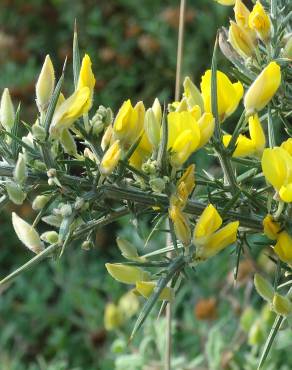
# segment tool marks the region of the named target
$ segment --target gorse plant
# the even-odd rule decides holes
[[[20,273],[47,257],[60,258],[73,240],[79,240],[84,250],[92,247],[96,229],[127,215],[137,220],[150,217],[154,227],[145,243],[158,231],[165,231],[165,222],[169,236],[166,247],[158,245],[154,251],[141,255],[129,241],[118,238],[117,244],[126,262],[105,264],[109,274],[118,281],[133,286],[135,295],[144,297],[146,301],[138,316],[131,338],[142,325],[157,301],[162,301],[162,309],[173,300],[189,269],[194,269],[228,246],[237,256],[237,266],[242,255],[255,245],[255,234],[276,266],[273,286],[260,274],[255,274],[255,288],[278,315],[263,352],[259,367],[263,364],[275,336],[284,321],[291,323],[292,313],[292,302],[289,288],[292,284],[289,278],[292,260],[291,204],[292,198],[292,141],[291,137],[292,87],[291,5],[287,0],[256,3],[250,12],[241,0],[231,1],[217,0],[224,5],[234,5],[235,20],[230,22],[229,29],[221,28],[216,39],[211,67],[201,78],[200,90],[187,76],[184,80],[182,98],[163,107],[156,97],[152,106],[146,110],[142,100],[133,105],[131,100],[126,100],[115,116],[109,107],[100,106],[95,112],[92,108],[95,81],[89,56],[80,57],[76,28],[73,43],[73,74],[75,90],[66,99],[61,92],[66,69],[66,62],[61,76],[56,84],[54,66],[47,55],[36,85],[36,102],[38,113],[34,124],[21,122],[19,106],[15,113],[8,89],[4,90],[1,101],[0,119],[2,127],[0,140],[1,162],[1,207],[10,201],[20,206],[27,198],[38,213],[32,225],[13,213],[11,222],[18,237],[36,256],[1,281],[0,285],[6,284]],[[205,150],[218,164],[215,174],[211,171],[196,172],[193,153],[200,149]],[[128,305],[110,305],[106,312],[106,327],[112,328],[120,324],[129,309]],[[233,65],[232,76],[228,76],[217,68],[218,46]],[[237,109],[243,111],[230,134],[226,130],[226,120],[231,121]],[[40,235],[36,230],[41,220],[48,225],[48,230]],[[27,130],[26,136],[22,136],[23,130]]]

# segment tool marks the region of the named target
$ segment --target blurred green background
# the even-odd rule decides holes
[[[0,0],[0,90],[9,86],[15,104],[22,100],[24,120],[34,120],[37,114],[34,105],[34,85],[46,53],[50,54],[58,74],[67,55],[69,61],[66,90],[72,89],[71,49],[74,18],[78,21],[79,38],[81,51],[90,54],[97,81],[94,104],[111,106],[116,112],[122,101],[130,97],[135,101],[143,99],[148,106],[157,95],[163,102],[173,98],[179,9],[177,0],[149,0],[141,2],[134,0],[62,0]],[[142,248],[150,225],[145,224],[144,237],[139,237],[134,225],[128,219],[97,232],[95,249],[83,251],[78,244],[68,248],[63,258],[57,261],[46,261],[17,279],[11,286],[0,292],[0,370],[162,370],[165,323],[163,319],[156,321],[156,311],[130,346],[126,342],[135,318],[130,319],[115,331],[106,331],[104,325],[104,309],[107,302],[116,302],[128,290],[105,273],[104,262],[119,259],[114,239],[118,233]],[[271,315],[252,294],[252,266],[248,261],[241,262],[238,286],[234,290],[232,272],[236,257],[229,250],[200,268],[180,290],[174,308],[176,319],[173,326],[174,370],[202,369],[255,369],[261,346],[271,324]],[[184,52],[183,74],[191,75],[196,83],[200,83],[200,76],[209,66],[217,27],[227,23],[232,8],[221,7],[210,0],[188,1],[186,17],[186,36]],[[10,218],[11,207],[1,214],[0,246],[1,277],[27,261],[31,256],[13,235]],[[292,341],[285,333],[281,334],[266,369],[292,369],[292,360],[285,349]],[[27,220],[34,218],[30,205],[26,204],[18,212]],[[165,235],[159,235],[154,241],[161,244]]]

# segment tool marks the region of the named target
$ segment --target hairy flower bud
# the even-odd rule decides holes
[[[17,183],[10,181],[6,183],[6,190],[9,198],[14,204],[18,205],[22,205],[25,199],[26,199],[26,195],[19,184],[15,184]]]
[[[51,60],[48,54],[46,57],[36,85],[36,100],[37,106],[40,112],[44,112],[47,108],[52,95],[54,90],[55,82],[55,77],[54,68]]]
[[[117,165],[121,157],[122,152],[119,144],[119,140],[116,140],[103,156],[100,166],[100,172],[105,176],[107,176],[111,174]]]
[[[35,229],[29,224],[18,216],[14,211],[12,214],[12,223],[15,231],[19,239],[26,247],[32,251],[37,254],[44,250],[44,246],[40,239],[39,235]]]
[[[290,315],[292,312],[292,304],[290,300],[288,298],[277,293],[275,293],[273,298],[272,305],[274,311],[278,314],[284,316]]]
[[[274,295],[274,290],[271,284],[259,274],[255,274],[254,279],[254,284],[257,291],[260,296],[265,300],[271,303],[273,299]]]
[[[43,209],[50,199],[50,196],[44,195],[37,195],[32,204],[32,209],[36,211]]]
[[[16,163],[13,173],[14,180],[19,184],[23,184],[27,178],[28,172],[27,174],[26,162],[23,154],[21,153],[19,153],[17,162]]]
[[[8,88],[5,88],[2,95],[1,99],[0,108],[0,122],[5,129],[10,132],[14,124],[15,116],[15,111],[13,105]]]

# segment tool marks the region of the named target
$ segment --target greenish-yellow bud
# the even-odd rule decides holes
[[[152,108],[149,108],[146,112],[145,116],[144,127],[147,136],[151,144],[152,144],[154,148],[158,147],[160,140],[160,121],[157,120],[153,110]]]
[[[290,36],[287,41],[283,51],[283,55],[285,58],[292,59],[292,34],[290,34]]]
[[[162,178],[156,177],[158,178],[152,178],[149,182],[149,184],[152,190],[157,193],[162,193],[165,189],[165,182]]]
[[[260,321],[256,321],[252,326],[249,332],[248,339],[248,344],[252,346],[261,344],[264,339],[264,336]]]
[[[271,303],[273,300],[274,294],[274,290],[271,284],[259,274],[255,274],[254,279],[254,284],[257,291],[260,296],[265,300]]]
[[[38,120],[32,127],[32,129],[33,137],[38,140],[42,142],[44,141],[46,137],[46,133],[44,128],[43,127],[39,125]]]
[[[0,122],[5,129],[10,132],[14,124],[15,116],[15,111],[13,105],[8,88],[5,88],[2,95],[1,99],[0,108]]]
[[[16,163],[13,173],[14,180],[19,184],[23,184],[27,178],[28,173],[27,175],[26,161],[23,154],[21,153],[19,153],[17,162]]]
[[[292,306],[291,302],[288,298],[277,293],[275,293],[272,303],[273,310],[278,314],[284,316],[286,316],[292,313]]]
[[[46,205],[50,199],[50,197],[46,195],[37,195],[32,204],[32,209],[36,211],[42,210]]]
[[[26,195],[19,184],[17,184],[11,181],[6,183],[6,190],[9,198],[14,204],[18,205],[22,205],[26,197]]]
[[[50,244],[53,244],[58,242],[59,235],[58,234],[56,231],[47,231],[40,235],[41,240],[42,240]]]
[[[65,152],[66,153],[70,155],[75,156],[77,155],[77,147],[73,136],[68,129],[65,129],[61,132],[59,140]]]

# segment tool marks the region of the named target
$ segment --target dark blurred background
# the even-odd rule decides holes
[[[95,0],[0,0],[0,92],[5,87],[9,87],[15,105],[22,100],[22,119],[32,122],[36,116],[34,85],[46,54],[50,54],[58,74],[67,55],[69,59],[65,89],[68,94],[72,88],[72,39],[74,19],[78,22],[80,49],[91,57],[96,78],[95,104],[109,106],[116,111],[124,99],[131,97],[134,101],[142,99],[149,106],[157,95],[162,101],[172,99],[174,89],[179,7],[179,1]],[[13,284],[0,292],[0,370],[162,370],[164,321],[149,320],[132,345],[127,346],[127,339],[133,324],[133,318],[111,333],[104,329],[104,306],[109,302],[116,302],[127,291],[126,287],[114,281],[105,273],[104,262],[119,258],[115,244],[117,232],[142,249],[144,242],[128,219],[97,232],[95,248],[89,251],[82,251],[79,244],[70,246],[61,260],[44,262],[18,278]],[[174,308],[176,319],[174,326],[174,368],[179,370],[196,369],[255,369],[257,351],[248,355],[251,344],[262,345],[265,327],[270,318],[255,300],[255,308],[250,308],[250,284],[253,268],[249,262],[241,263],[238,289],[234,293],[232,271],[236,257],[227,251],[202,268],[179,293]],[[220,6],[211,0],[187,1],[186,31],[183,66],[183,74],[191,76],[198,85],[202,73],[209,68],[216,30],[232,16],[232,8]],[[8,207],[0,216],[0,255],[1,277],[27,261],[32,256],[19,242],[12,231],[10,215],[12,208]],[[273,356],[272,370],[284,362],[290,366],[287,354],[279,349]],[[28,203],[16,211],[29,222],[35,216]],[[238,329],[238,320],[249,307],[250,311],[243,327]],[[143,232],[146,238],[150,226],[145,223]],[[154,241],[163,242],[164,234]],[[252,325],[254,334],[249,338]],[[211,277],[209,271],[217,271]],[[242,352],[237,350],[244,345]]]

